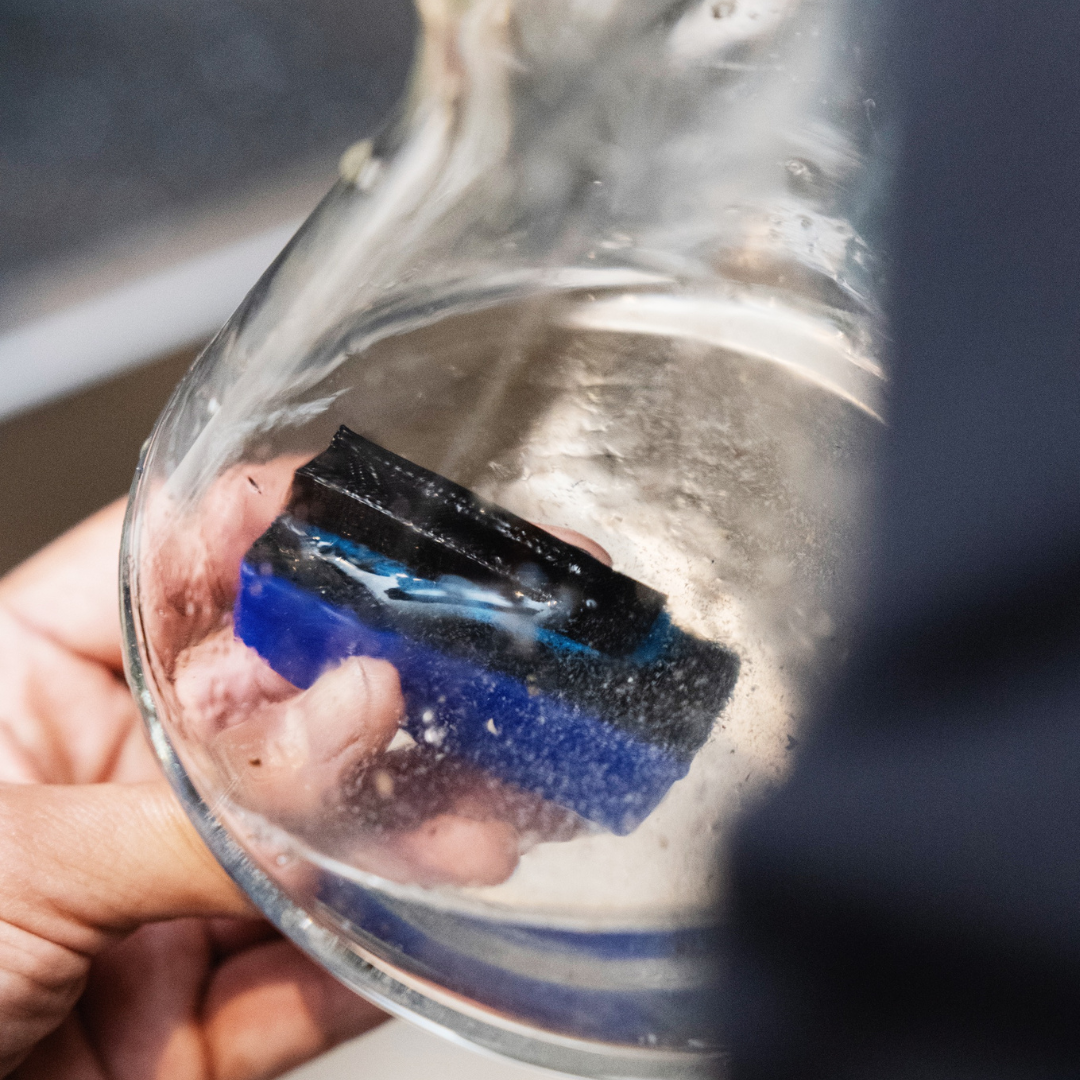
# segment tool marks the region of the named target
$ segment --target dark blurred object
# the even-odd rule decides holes
[[[735,856],[735,921],[742,992],[734,1007],[737,1077],[905,1078],[1074,1076],[1080,1069],[1080,66],[1080,7],[1066,2],[1008,6],[979,0],[910,0],[892,7],[882,65],[895,94],[889,103],[901,134],[891,235],[894,390],[863,643],[835,697],[823,707],[790,783],[745,825]]]
[[[170,356],[66,398],[34,409],[0,425],[0,575],[108,501],[126,493],[130,485],[142,444],[177,382],[193,361],[197,348]]]
[[[311,161],[324,161],[329,187],[334,159],[352,142],[372,132],[401,93],[412,51],[416,19],[409,0],[307,0],[285,4],[261,0],[0,0],[0,297],[33,267],[142,226],[157,215],[191,211],[203,204],[226,201]]]

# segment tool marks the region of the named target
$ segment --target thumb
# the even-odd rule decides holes
[[[46,785],[0,785],[0,865],[5,868],[0,881],[0,921],[87,956],[97,952],[113,937],[145,922],[195,915],[252,915],[253,909],[211,855],[165,782],[140,784]]]

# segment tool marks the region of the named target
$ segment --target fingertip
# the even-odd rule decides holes
[[[356,656],[325,672],[313,685],[301,693],[291,686],[292,696],[284,700],[266,700],[242,711],[237,722],[220,726],[213,740],[214,753],[233,785],[234,797],[247,806],[290,828],[307,830],[340,801],[341,790],[348,777],[374,759],[393,739],[405,709],[397,672],[389,662]]]
[[[424,885],[449,884],[465,886],[487,886],[499,884],[509,878],[516,868],[519,858],[517,833],[509,823],[497,820],[477,820],[452,814],[443,814],[429,820],[419,828],[400,837],[396,845],[415,875],[414,883]]]
[[[610,554],[598,543],[581,533],[569,528],[539,523],[538,527],[558,538],[583,550],[609,567],[613,565],[613,560]]]
[[[173,678],[173,688],[184,715],[184,722],[191,726],[195,739],[208,739],[227,727],[241,723],[255,708],[298,696],[299,691],[271,668],[260,655],[235,636],[231,625],[209,635],[196,645],[186,650],[178,659]]]
[[[347,750],[358,756],[373,756],[385,749],[399,728],[405,708],[398,671],[388,661],[367,657],[351,657],[324,673],[311,687],[292,702],[288,708],[299,711],[298,720],[308,726],[311,734],[313,758],[327,762]]]
[[[207,558],[207,572],[212,589],[230,598],[234,595],[238,584],[240,563],[249,547],[269,526],[285,505],[295,470],[308,461],[308,456],[286,455],[264,463],[241,463],[222,475],[208,493],[199,512],[203,524],[201,530]]]

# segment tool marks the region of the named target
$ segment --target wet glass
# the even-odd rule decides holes
[[[128,511],[123,569],[128,671],[164,766],[211,848],[271,919],[347,984],[398,1013],[484,1048],[581,1076],[705,1076],[722,1055],[724,849],[739,812],[786,775],[807,705],[843,659],[857,574],[866,481],[882,414],[873,253],[866,243],[868,110],[844,4],[827,0],[741,0],[674,4],[641,0],[423,0],[424,33],[410,95],[395,126],[344,155],[340,181],[177,389],[145,450]]]

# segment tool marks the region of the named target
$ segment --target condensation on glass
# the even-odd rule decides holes
[[[837,0],[421,0],[423,31],[410,93],[394,126],[345,154],[338,183],[177,389],[146,449],[128,511],[123,570],[129,674],[165,768],[213,850],[273,921],[346,983],[394,1011],[491,1050],[583,1076],[705,1076],[723,1054],[725,842],[740,812],[785,777],[807,705],[844,657],[857,572],[866,478],[882,413],[873,253],[866,244],[868,118],[846,7]],[[284,650],[273,664],[238,628],[238,594],[258,596],[291,542],[397,603],[424,599],[424,575],[279,516],[295,497],[294,471],[327,450],[342,424],[376,450],[437,475],[639,583],[685,640],[732,655],[737,675],[674,778],[628,815],[612,814],[602,767],[590,795],[562,796],[560,768],[581,770],[572,739],[513,775],[451,751],[453,728],[403,699],[405,654],[356,652],[301,677]],[[503,603],[451,574],[439,603],[494,608]],[[524,711],[534,690],[518,659],[490,662],[519,688]],[[508,720],[491,697],[491,716],[472,716],[498,741]]]

